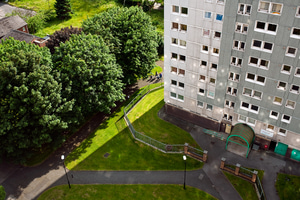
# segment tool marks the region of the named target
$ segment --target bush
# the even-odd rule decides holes
[[[164,40],[163,36],[159,33],[157,33],[158,37],[157,35],[157,42],[158,46],[157,49],[158,55],[163,55],[164,53]]]
[[[28,25],[29,33],[31,34],[35,33],[41,29],[44,28],[44,27],[46,23],[46,14],[45,16],[44,11],[38,13],[34,16],[27,19],[29,20],[26,21]]]
[[[0,200],[5,200],[6,194],[6,193],[3,186],[1,184],[0,187]]]

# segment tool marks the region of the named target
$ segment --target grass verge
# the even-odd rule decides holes
[[[291,175],[279,173],[277,177],[276,185],[276,189],[279,196],[281,200],[300,199],[300,177],[298,176]]]
[[[226,176],[233,186],[238,192],[242,198],[242,199],[251,200],[258,200],[258,198],[253,184],[247,181],[232,174],[224,171],[223,172]]]
[[[69,169],[76,170],[183,170],[182,154],[165,154],[133,139],[133,138],[123,119],[123,110],[124,106],[122,106],[92,134],[77,148],[66,158],[66,164]],[[192,159],[188,159],[187,164],[187,169],[194,169],[202,167],[203,163]],[[170,135],[172,131],[178,133],[184,133],[181,129],[171,124],[166,125],[170,128]],[[182,139],[181,142],[186,141],[185,137],[192,137],[186,132],[181,135]],[[159,89],[153,93],[157,95],[155,92],[159,92],[161,96],[156,98],[163,98],[163,89]],[[152,104],[153,107],[156,107],[156,104]],[[150,110],[150,105],[147,106]],[[161,107],[164,104],[160,104]],[[165,126],[163,123],[161,126]],[[156,123],[155,121],[151,123]]]
[[[214,197],[198,189],[188,186],[187,186],[185,191],[181,185],[145,185],[142,184],[138,185],[72,185],[72,190],[69,189],[67,185],[59,186],[50,189],[43,193],[38,199],[39,200],[53,199],[60,200],[98,199],[99,200],[104,199],[115,200],[126,199],[141,200],[139,199],[148,200],[153,199],[176,200],[192,200],[196,199],[207,200],[214,200]]]

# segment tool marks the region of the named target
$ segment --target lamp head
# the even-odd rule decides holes
[[[61,155],[61,160],[64,160],[64,155]]]
[[[183,155],[183,160],[186,160],[186,155]]]

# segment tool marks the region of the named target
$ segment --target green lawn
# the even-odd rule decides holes
[[[229,180],[233,186],[238,192],[242,198],[242,199],[247,200],[258,200],[258,198],[253,184],[248,181],[247,181],[232,174],[224,171],[223,172]]]
[[[53,199],[60,200],[79,200],[83,199],[100,200],[120,200],[124,199],[141,200],[187,200],[214,200],[214,197],[198,189],[191,187],[187,186],[185,191],[181,185],[144,185],[139,185],[73,185],[70,190],[67,185],[59,186],[50,189],[43,193],[38,199],[39,200]]]
[[[35,35],[42,37],[46,36],[48,34],[53,34],[56,30],[60,30],[62,28],[71,26],[76,27],[81,27],[82,21],[97,14],[106,10],[113,7],[122,6],[117,0],[71,0],[72,12],[73,10],[72,18],[68,20],[54,20],[47,23],[45,28],[37,32]],[[37,11],[50,9],[54,10],[54,6],[55,0],[17,0],[13,2],[8,2],[12,5]],[[163,10],[154,10],[150,12],[150,16],[152,16],[154,25],[156,26],[159,32],[163,33]]]
[[[200,148],[199,147],[192,137],[191,137],[189,133],[179,128],[178,127],[159,118],[157,114],[159,110],[163,107],[164,103],[164,89],[160,89],[150,93],[144,97],[142,101],[138,103],[134,109],[130,112],[128,116],[135,129],[136,130],[149,136],[152,138],[164,143],[171,144],[181,144],[188,143],[192,146]]]
[[[123,107],[122,107],[114,113],[107,121],[100,125],[97,131],[88,138],[66,158],[66,163],[68,168],[74,170],[183,170],[182,154],[165,154],[133,139],[133,138],[123,119]],[[174,130],[174,133],[181,133],[182,142],[190,140],[191,136],[183,133],[187,133],[177,127],[166,122],[165,122],[170,129],[169,136]],[[194,169],[202,167],[203,163],[192,159],[188,159],[187,164],[187,169]],[[163,96],[163,88],[154,92],[155,95],[157,91]],[[107,153],[109,154],[107,157],[103,156]],[[158,105],[154,104],[151,106],[155,107]],[[153,125],[157,123],[152,120]],[[163,98],[161,95],[156,98]],[[150,104],[147,109],[151,108]],[[166,126],[160,122],[162,126]],[[194,141],[190,141],[191,143],[195,143]]]
[[[276,185],[276,189],[281,200],[287,200],[296,199],[300,199],[300,177],[286,174],[283,174],[279,173],[277,177]]]

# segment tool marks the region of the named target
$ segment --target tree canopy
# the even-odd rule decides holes
[[[59,134],[68,127],[69,122],[66,119],[72,109],[75,100],[67,101],[61,97],[62,86],[58,83],[59,78],[58,74],[52,72],[52,66],[51,55],[48,48],[41,48],[33,44],[29,44],[11,39],[7,39],[0,44],[0,129],[0,154],[19,159],[25,159],[30,156],[28,150],[40,148],[43,144],[51,142]]]
[[[57,17],[57,18],[62,19],[67,19],[71,18],[71,5],[70,0],[56,0],[56,1],[54,5],[56,11]]]
[[[154,26],[153,26],[150,18],[140,7],[131,7],[129,8],[124,7],[120,8],[114,8],[102,13],[98,14],[91,18],[89,18],[82,23],[83,32],[100,35],[104,40],[116,57],[117,62],[122,68],[125,82],[136,80],[137,77],[147,77],[155,65],[155,61],[157,57],[157,33]]]
[[[97,35],[89,35],[82,34],[78,35],[72,35],[66,43],[61,43],[60,47],[55,52],[53,55],[54,68],[61,72],[61,77],[64,90],[62,95],[68,99],[76,99],[74,111],[76,115],[80,114],[82,116],[96,111],[109,112],[111,107],[115,107],[115,102],[124,99],[124,96],[122,92],[122,87],[123,85],[121,81],[122,75],[122,71],[119,65],[116,64],[116,60],[114,55],[110,53],[109,49],[105,44],[102,38]]]

